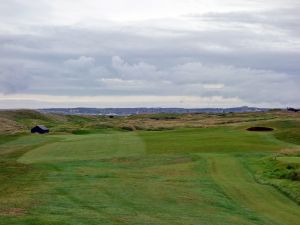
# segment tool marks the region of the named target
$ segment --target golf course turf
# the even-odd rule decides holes
[[[59,225],[127,224],[134,225],[152,224],[205,225],[260,225],[300,225],[300,208],[297,202],[273,186],[259,183],[255,177],[255,168],[262,168],[260,164],[261,159],[270,157],[281,149],[298,147],[295,143],[289,143],[277,138],[273,132],[249,132],[241,126],[218,126],[206,128],[179,128],[161,131],[120,131],[112,129],[104,129],[98,132],[79,135],[70,134],[38,135],[27,135],[8,139],[0,145],[1,158],[0,165],[0,224],[7,225],[24,224]],[[300,159],[296,156],[290,157],[282,156],[277,160],[287,163],[298,163]]]

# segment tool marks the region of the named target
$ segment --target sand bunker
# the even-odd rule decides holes
[[[265,127],[251,127],[246,130],[251,131],[267,132],[275,130],[273,128]]]

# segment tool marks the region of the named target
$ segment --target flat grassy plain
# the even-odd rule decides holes
[[[299,119],[297,114],[288,115],[268,114],[238,114],[225,116],[197,115],[189,115],[176,117],[148,116],[110,119],[106,118],[67,118],[60,116],[58,121],[68,121],[62,125],[54,120],[59,116],[52,115],[46,119],[55,131],[50,135],[36,135],[12,133],[1,136],[0,153],[0,224],[48,225],[98,224],[109,225],[125,224],[136,225],[150,224],[207,225],[296,225],[300,224],[300,207],[297,200],[300,195],[300,181],[291,179],[288,175],[298,172]],[[275,127],[275,132],[249,132],[244,129],[253,124]],[[17,123],[24,120],[24,116],[13,116],[19,119],[9,129],[29,126],[34,122],[28,117],[25,123]],[[122,126],[133,128],[130,132]],[[46,118],[34,116],[40,120]],[[282,153],[282,149],[289,149]]]

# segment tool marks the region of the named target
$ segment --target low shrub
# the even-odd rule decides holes
[[[128,131],[133,131],[136,129],[134,127],[130,126],[123,126],[122,125],[121,130]]]
[[[88,130],[78,129],[80,130],[76,130],[72,131],[72,134],[79,135],[91,134],[89,133],[92,133]]]

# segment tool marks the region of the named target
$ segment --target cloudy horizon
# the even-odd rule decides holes
[[[11,108],[82,107],[178,107],[190,108],[211,107],[232,107],[244,105],[262,107],[300,107],[300,24],[300,2],[296,0],[267,0],[263,1],[237,0],[155,0],[151,1],[137,0],[92,0],[88,1],[78,0],[42,0],[38,1],[28,0],[3,0],[0,5],[0,109]]]

